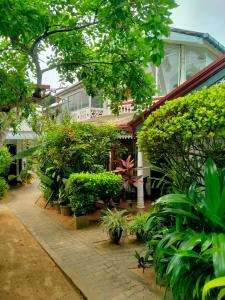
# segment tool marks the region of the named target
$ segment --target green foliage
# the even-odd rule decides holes
[[[171,181],[175,179],[179,189],[184,191],[184,187],[188,188],[193,180],[201,182],[202,178],[201,169],[208,157],[211,157],[219,167],[225,166],[225,145],[224,141],[225,135],[225,85],[221,85],[205,88],[200,91],[195,92],[184,97],[168,101],[162,106],[151,114],[144,124],[143,128],[140,132],[139,136],[138,143],[151,164],[159,166],[163,169],[163,173],[169,175],[165,179]]]
[[[7,191],[8,191],[8,185],[4,178],[0,177],[0,197],[4,196]]]
[[[117,143],[116,139],[120,131],[112,126],[104,127],[98,127],[93,125],[80,123],[70,123],[66,122],[62,124],[49,123],[40,142],[40,148],[36,153],[38,164],[38,170],[39,174],[49,177],[53,181],[52,190],[55,201],[59,196],[59,190],[64,188],[64,180],[68,178],[72,173],[89,172],[91,173],[103,171],[107,165],[108,159],[108,155],[110,148]]]
[[[145,230],[147,220],[149,216],[149,213],[141,213],[134,217],[130,224],[129,225],[129,232],[132,234],[136,234],[139,239],[143,241],[145,241],[146,240],[148,236],[146,231]]]
[[[40,90],[43,74],[49,70],[56,68],[64,80],[73,82],[77,77],[84,82],[89,94],[99,93],[116,104],[131,96],[134,100],[134,106],[138,109],[151,101],[151,97],[154,93],[154,86],[152,77],[144,73],[144,68],[151,62],[158,66],[163,56],[163,43],[160,36],[168,36],[169,31],[168,26],[172,23],[170,17],[171,11],[176,5],[174,0],[158,1],[138,0],[134,1],[126,0],[118,1],[84,0],[78,1],[48,0],[44,1],[40,0],[1,0],[0,5],[1,16],[0,25],[0,107],[7,111],[14,105],[18,106],[33,101],[38,101],[43,95]],[[52,49],[52,53],[46,57],[46,68],[41,68],[41,60],[43,53],[46,49]],[[36,86],[30,86],[28,75],[30,71],[36,78]]]
[[[127,229],[127,223],[126,210],[115,210],[117,209],[111,210],[107,209],[104,216],[101,217],[101,225],[103,229],[109,233],[111,233],[115,232],[119,234],[122,229],[125,233]]]
[[[11,156],[6,146],[2,146],[1,148],[0,146],[0,176],[5,177],[7,177],[9,170],[11,162]]]
[[[110,172],[105,172],[101,173],[94,174],[86,173],[79,173],[71,174],[66,184],[66,189],[73,209],[76,215],[84,215],[95,210],[96,208],[96,201],[100,199],[107,202],[111,199],[117,199],[120,194],[120,188],[122,183],[122,179],[120,175],[116,175]]]
[[[25,161],[25,166],[23,170],[21,170],[20,175],[20,177],[23,183],[27,183],[28,182],[32,179],[32,175],[33,165],[32,158],[27,158],[26,163]]]
[[[151,238],[148,244],[148,254],[153,257],[153,265],[157,274],[157,281],[160,283],[164,282],[170,287],[173,293],[174,299],[181,299],[185,300],[196,299],[201,299],[202,295],[208,299],[216,299],[217,295],[222,291],[218,288],[212,289],[207,297],[206,295],[210,287],[219,287],[219,285],[209,285],[210,281],[225,275],[225,224],[224,220],[225,212],[224,198],[225,188],[224,183],[225,175],[223,170],[218,170],[212,160],[208,158],[205,167],[203,186],[192,185],[187,194],[170,194],[163,196],[156,201],[154,208],[147,221],[146,228],[151,234]],[[148,261],[148,256],[144,258]]]

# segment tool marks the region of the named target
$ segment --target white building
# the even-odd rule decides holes
[[[160,96],[166,94],[184,82],[189,78],[209,64],[224,53],[225,53],[225,47],[223,46],[207,33],[202,33],[173,28],[172,27],[170,35],[168,38],[164,38],[165,46],[165,55],[160,67],[150,66],[146,71],[153,73],[159,93],[155,96]],[[53,110],[63,111],[67,110],[71,113],[75,121],[82,121],[111,114],[108,103],[101,104],[98,97],[94,97],[88,96],[81,82],[72,85],[57,93],[56,96],[59,102],[52,105]],[[126,113],[132,113],[131,104],[125,103],[121,108],[121,114]]]

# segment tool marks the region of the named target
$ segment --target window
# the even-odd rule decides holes
[[[89,97],[84,89],[83,91],[77,92],[77,93],[72,95],[68,97],[69,106],[69,110],[71,111],[75,111],[80,110],[80,109],[89,107]]]
[[[102,108],[103,106],[103,105],[100,101],[99,96],[94,96],[96,97],[92,97],[91,102],[91,107],[96,108]]]
[[[204,48],[196,47],[186,47],[186,79],[190,78],[192,76],[202,69],[206,66],[206,51]]]
[[[164,95],[166,94],[175,88],[179,85],[180,77],[180,45],[166,45],[165,48],[165,55],[163,60],[159,68],[158,81],[158,87],[160,95]]]

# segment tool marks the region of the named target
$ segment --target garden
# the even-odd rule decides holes
[[[47,119],[44,123],[43,132],[39,139],[37,149],[33,156],[33,163],[40,180],[40,184],[45,200],[45,207],[51,206],[64,215],[74,215],[76,230],[89,225],[90,216],[97,213],[96,220],[108,234],[112,243],[120,244],[121,239],[128,234],[135,236],[137,241],[146,244],[146,252],[134,252],[139,268],[154,270],[156,281],[166,293],[173,294],[173,299],[182,300],[196,300],[223,299],[225,295],[225,147],[225,135],[225,85],[217,85],[168,102],[152,113],[146,121],[138,134],[138,144],[148,160],[151,169],[157,171],[158,177],[153,179],[153,184],[160,190],[161,196],[152,203],[152,208],[147,212],[137,214],[127,205],[125,210],[120,205],[123,194],[129,199],[135,189],[135,184],[141,179],[136,176],[135,162],[130,155],[124,160],[120,160],[121,165],[114,172],[108,171],[109,161],[109,152],[113,149],[122,149],[118,141],[123,132],[114,126],[98,126],[82,123],[74,123],[67,117],[60,123]],[[10,181],[9,168],[12,159],[6,147],[2,147],[0,154],[0,195],[3,196],[7,190]],[[23,178],[28,180],[30,164],[28,159],[27,169]]]
[[[157,170],[161,175],[156,181],[157,186],[161,188],[162,196],[155,202],[145,225],[145,230],[148,234],[147,251],[144,256],[135,253],[141,267],[154,267],[158,283],[171,290],[174,299],[224,299],[225,293],[225,188],[224,184],[225,174],[225,110],[224,106],[225,96],[225,85],[218,85],[168,102],[156,111],[146,120],[140,133],[138,142],[153,169]]]

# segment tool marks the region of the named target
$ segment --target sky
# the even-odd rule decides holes
[[[223,45],[225,46],[225,0],[177,0],[176,2],[179,6],[173,10],[171,17],[173,22],[173,27],[201,32],[208,33]],[[52,88],[58,88],[60,85],[56,71],[52,71],[45,74],[43,80],[43,84],[50,84]]]

